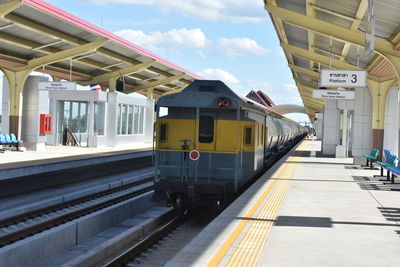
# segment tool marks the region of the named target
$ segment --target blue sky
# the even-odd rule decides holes
[[[245,95],[251,90],[261,90],[268,94],[276,104],[302,104],[286,60],[280,47],[277,36],[268,14],[264,9],[262,0],[176,0],[172,1],[156,0],[47,0],[49,3],[118,35],[159,55],[187,69],[200,74],[208,79],[221,79],[239,94]],[[287,116],[298,121],[309,120],[305,114],[291,114]]]

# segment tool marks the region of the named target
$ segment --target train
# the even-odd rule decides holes
[[[165,94],[159,98],[156,105],[155,144],[155,159],[156,177],[155,175],[153,201],[167,200],[168,205],[172,205],[180,215],[191,206],[201,203],[211,202],[220,207],[232,200],[244,186],[263,171],[267,165],[307,135],[307,128],[279,114],[272,111],[252,100],[237,94],[221,81],[217,80],[196,80],[179,92]]]

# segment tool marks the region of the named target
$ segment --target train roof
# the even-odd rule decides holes
[[[168,107],[199,107],[206,108],[215,107],[216,100],[219,98],[228,98],[231,103],[229,107],[223,107],[229,109],[247,108],[265,114],[271,115],[271,116],[293,122],[295,122],[278,113],[268,109],[264,106],[244,96],[237,94],[226,85],[226,84],[219,80],[195,80],[184,89],[174,92],[170,92],[163,95],[158,99],[157,105]]]

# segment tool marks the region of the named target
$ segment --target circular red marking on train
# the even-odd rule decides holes
[[[198,160],[200,156],[200,155],[199,151],[195,150],[192,150],[191,152],[190,150],[189,157],[191,160]]]

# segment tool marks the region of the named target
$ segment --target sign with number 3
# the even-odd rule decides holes
[[[320,81],[320,87],[365,87],[366,85],[367,72],[365,71],[342,70],[321,70]]]

